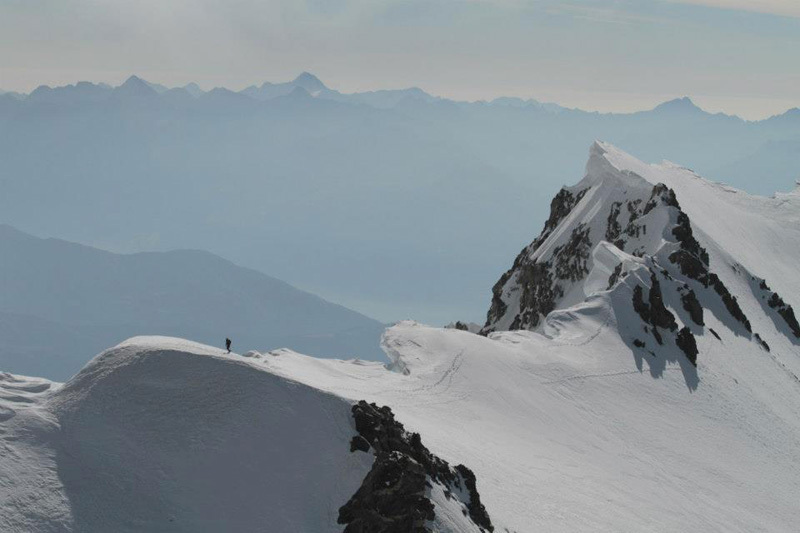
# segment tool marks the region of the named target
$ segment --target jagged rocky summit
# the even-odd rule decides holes
[[[766,351],[771,350],[761,334],[754,330],[750,320],[723,279],[733,276],[750,287],[751,296],[767,303],[763,310],[793,344],[800,338],[800,329],[793,308],[761,278],[733,259],[708,235],[696,236],[691,218],[681,206],[679,195],[668,184],[651,178],[668,177],[674,182],[701,180],[689,170],[666,163],[661,169],[637,161],[608,144],[595,142],[591,148],[585,176],[576,186],[562,188],[552,201],[550,215],[540,235],[518,255],[510,269],[503,274],[492,290],[493,297],[482,334],[503,330],[544,330],[546,318],[552,311],[573,307],[595,297],[606,298],[613,307],[620,333],[633,349],[654,357],[668,357],[671,347],[677,347],[692,365],[697,366],[698,350],[695,336],[707,330],[716,337],[718,333],[704,324],[704,312],[712,311],[733,334],[750,338]],[[717,249],[712,262],[708,247]],[[640,174],[628,167],[649,170]]]

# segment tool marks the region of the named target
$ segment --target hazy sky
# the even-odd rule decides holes
[[[471,100],[515,95],[600,111],[644,109],[672,97],[689,95],[705,109],[739,114],[746,118],[761,118],[800,105],[800,0],[576,0],[564,2],[545,0],[145,0],[0,0],[0,89],[28,92],[40,84],[59,85],[87,80],[118,84],[132,73],[171,86],[196,81],[205,89],[220,85],[236,89],[267,80],[284,82],[305,69],[316,74],[329,86],[345,92],[418,86],[436,95]]]

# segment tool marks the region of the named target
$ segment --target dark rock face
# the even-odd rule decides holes
[[[368,452],[370,448],[370,444],[364,437],[360,435],[355,435],[351,440],[350,448],[350,452],[359,451]]]
[[[694,237],[689,218],[684,212],[680,211],[678,215],[678,220],[672,231],[673,234],[681,245],[681,249],[686,252],[691,254],[699,259],[703,265],[708,266],[709,262],[709,257],[707,252]]]
[[[470,500],[467,506],[470,518],[476,524],[482,529],[493,531],[493,527],[484,506],[481,504],[476,485],[476,476],[472,471],[460,463],[454,469],[463,480],[467,491],[470,496]]]
[[[642,204],[640,199],[625,202],[626,209],[628,213],[628,222],[625,228],[623,229],[618,219],[621,212],[622,202],[613,202],[609,214],[607,221],[607,227],[605,235],[605,239],[612,243],[620,249],[624,251],[626,242],[621,236],[623,233],[627,236],[633,238],[638,238],[642,233],[646,233],[646,226],[638,224],[637,220],[644,214],[639,207]]]
[[[358,491],[339,511],[338,523],[347,524],[344,531],[349,533],[386,532],[397,532],[424,533],[428,531],[424,523],[435,518],[434,505],[424,496],[426,475],[422,467],[408,456],[398,452],[389,452],[374,464]]]
[[[663,344],[663,340],[658,330],[659,327],[667,330],[674,331],[678,328],[673,314],[664,306],[660,285],[655,273],[651,272],[651,285],[648,297],[648,303],[643,300],[643,290],[640,284],[634,287],[633,296],[633,308],[644,322],[652,326],[653,336],[659,344]]]
[[[627,202],[627,207],[629,214],[629,221],[625,229],[625,234],[630,237],[638,238],[642,232],[646,234],[646,226],[640,225],[636,222],[640,215],[639,205],[642,203],[639,199]]]
[[[566,189],[561,189],[551,202],[550,214],[540,235],[516,257],[511,269],[504,273],[492,289],[492,302],[487,315],[487,321],[481,333],[485,335],[493,331],[492,325],[507,313],[507,306],[502,299],[504,287],[514,274],[518,272],[522,293],[521,313],[515,317],[511,329],[531,328],[537,326],[540,319],[539,315],[549,313],[554,307],[556,298],[563,294],[561,287],[552,282],[551,266],[550,262],[536,263],[529,259],[532,255],[583,198],[588,189],[581,190],[574,195]],[[561,273],[565,279],[570,276],[577,276],[586,269],[586,261],[588,257],[588,228],[584,234],[574,234],[568,246],[580,251],[581,257],[572,262],[568,261],[566,257],[561,265]]]
[[[775,292],[771,291],[765,280],[761,280],[759,286],[765,293],[770,294],[766,304],[776,311],[787,324],[795,337],[800,338],[800,325],[794,313],[792,306],[785,303],[783,299]]]
[[[671,254],[669,257],[670,262],[677,265],[681,273],[689,278],[704,282],[701,280],[706,276],[708,271],[706,265],[704,265],[698,257],[683,249],[679,249]]]
[[[691,332],[688,327],[683,327],[678,333],[676,337],[676,345],[681,349],[692,364],[696,367],[697,365],[697,359],[698,351],[695,337]]]
[[[689,314],[691,319],[697,324],[703,326],[704,324],[704,315],[702,307],[694,292],[690,289],[689,289],[681,295],[681,300],[683,307]]]
[[[643,210],[643,215],[647,214],[654,208],[660,204],[675,207],[681,209],[677,201],[674,191],[662,183],[660,183],[655,185],[651,193],[651,197],[646,204]]]
[[[738,321],[743,324],[745,328],[748,332],[752,332],[751,324],[741,309],[735,296],[731,295],[727,288],[715,273],[709,273],[706,277],[706,286],[710,285],[721,298],[726,308],[733,317]]]
[[[622,265],[621,263],[617,265],[612,273],[609,277],[608,285],[608,289],[610,289],[616,284],[620,277],[622,270]]]
[[[707,252],[694,237],[689,218],[680,208],[674,193],[670,188],[664,193],[660,183],[654,189],[653,195],[659,189],[661,198],[666,197],[668,204],[679,210],[677,223],[673,228],[672,232],[681,247],[669,256],[670,262],[677,265],[682,274],[701,283],[706,287],[712,287],[721,298],[723,303],[730,314],[743,325],[748,332],[752,332],[750,323],[739,306],[737,301],[717,275],[709,270],[709,256]]]
[[[572,210],[580,201],[584,196],[588,189],[583,190],[574,195],[566,189],[562,188],[553,199],[551,202],[550,215],[545,224],[543,231],[537,239],[539,244],[546,239],[558,225]]]
[[[560,285],[553,283],[550,262],[532,263],[522,267],[518,278],[522,292],[520,300],[520,312],[513,321],[510,330],[536,327],[540,321],[540,317],[549,314],[555,307],[555,300],[563,295],[563,291]]]
[[[480,500],[475,475],[464,464],[451,468],[447,462],[435,456],[423,445],[419,434],[407,432],[401,423],[395,420],[391,409],[386,406],[380,407],[362,400],[352,408],[358,434],[351,443],[351,451],[357,450],[368,451],[371,447],[375,452],[375,462],[357,492],[339,511],[338,523],[346,524],[345,533],[425,533],[431,531],[425,524],[435,518],[435,507],[425,494],[431,483],[441,484],[447,497],[457,498],[456,494],[466,494],[469,501],[462,501],[466,514],[483,531],[494,531],[490,518]],[[366,443],[366,450],[361,442]]]
[[[591,243],[589,236],[590,228],[584,224],[580,224],[573,229],[570,239],[565,245],[554,248],[554,254],[556,258],[556,278],[563,280],[569,280],[573,282],[580,280],[589,272],[587,263],[590,255]]]
[[[610,211],[607,221],[607,227],[605,235],[605,239],[610,242],[615,243],[620,236],[622,231],[622,228],[618,220],[621,209],[621,202],[613,202]]]
[[[673,191],[662,184],[658,184],[653,191],[654,196],[659,189],[661,197],[666,197],[667,204],[678,209],[677,224],[673,227],[672,232],[680,246],[679,250],[675,251],[669,258],[672,263],[677,264],[684,275],[692,279],[699,280],[708,273],[709,257],[707,252],[694,237],[689,217],[682,211]]]
[[[768,352],[770,352],[770,348],[768,344],[761,337],[757,332],[754,336],[755,339],[762,347],[764,349]]]
[[[505,285],[513,273],[513,268],[505,272],[492,288],[492,300],[489,311],[487,313],[487,321],[481,333],[486,334],[490,332],[489,327],[490,325],[500,319],[507,312],[507,306],[502,299],[502,293]],[[520,256],[516,259],[519,260]]]
[[[666,308],[663,302],[663,296],[661,290],[660,284],[655,273],[651,273],[651,286],[649,294],[649,301],[651,313],[651,325],[667,329],[674,331],[677,327],[674,315]]]
[[[782,298],[777,293],[773,293],[772,297],[768,302],[769,306],[775,309],[778,313],[785,321],[792,331],[796,338],[800,338],[800,325],[795,315],[792,307],[784,302]]]

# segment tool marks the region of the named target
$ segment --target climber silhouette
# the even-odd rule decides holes
[[[231,343],[232,343],[231,339],[227,338],[226,338],[225,342],[227,351],[227,353],[230,353],[231,351]]]

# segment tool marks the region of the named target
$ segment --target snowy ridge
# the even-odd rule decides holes
[[[394,525],[410,519],[417,531],[480,532],[484,510],[495,532],[796,531],[800,480],[800,347],[789,309],[797,306],[798,196],[753,197],[704,180],[675,164],[646,165],[603,143],[594,145],[583,181],[558,193],[543,233],[521,254],[496,291],[486,335],[472,333],[469,325],[440,329],[405,320],[386,330],[381,343],[392,363],[316,359],[289,350],[229,355],[210,347],[170,338],[137,338],[101,354],[65,386],[7,375],[0,384],[1,480],[0,529],[15,531],[340,531],[372,516],[375,507]],[[387,508],[376,490],[388,475],[391,500],[420,504]],[[474,479],[479,498],[466,485]],[[472,475],[450,465],[466,465]]]
[[[551,215],[541,235],[520,253],[511,269],[497,282],[484,333],[510,329],[544,329],[547,316],[557,310],[579,306],[595,295],[609,300],[624,339],[660,370],[664,360],[681,361],[670,346],[678,348],[695,367],[698,355],[696,336],[705,333],[704,311],[709,311],[736,335],[745,336],[769,352],[771,345],[779,345],[784,353],[795,351],[800,332],[792,305],[770,289],[768,278],[783,279],[781,274],[796,269],[797,258],[781,251],[776,262],[762,269],[763,257],[741,244],[741,240],[775,242],[786,248],[800,236],[798,218],[800,204],[788,195],[763,200],[701,179],[689,170],[670,163],[646,165],[610,145],[596,142],[591,148],[585,176],[576,186],[563,189],[552,202]],[[726,224],[734,209],[750,223],[732,235]],[[777,206],[783,227],[767,227],[754,217],[763,217]],[[788,294],[797,294],[796,275],[791,282],[781,284],[781,289],[789,288]],[[717,242],[717,237],[739,255],[734,257]],[[745,264],[769,273],[761,279]],[[690,197],[688,215],[680,202],[684,196]],[[795,357],[787,363],[797,372]],[[687,376],[687,382],[696,382],[696,378]]]
[[[368,456],[347,453],[352,424],[348,402],[255,369],[245,360],[196,343],[160,337],[140,337],[100,354],[69,382],[40,400],[37,408],[54,421],[49,433],[30,440],[27,447],[15,442],[14,449],[53,449],[46,481],[52,488],[48,495],[62,504],[54,516],[51,507],[37,504],[40,481],[24,474],[25,463],[9,478],[24,481],[15,485],[15,505],[4,505],[0,515],[0,529],[6,531],[23,516],[30,524],[18,531],[235,531],[274,530],[337,531],[336,511],[356,489],[372,463]]]
[[[360,516],[356,494],[370,502],[376,488],[362,484],[388,480],[398,469],[393,461],[407,452],[382,448],[378,440],[354,447],[357,438],[351,408],[352,402],[269,372],[270,359],[289,357],[312,359],[283,349],[265,354],[251,352],[244,357],[190,341],[165,337],[136,337],[100,354],[63,387],[44,380],[2,374],[0,378],[0,430],[6,435],[5,456],[15,459],[0,461],[0,471],[9,482],[4,488],[0,522],[2,531],[341,531],[346,523]],[[418,495],[401,482],[391,497],[390,531],[421,531],[425,523],[436,524],[437,531],[482,531],[463,510],[481,504],[476,491],[468,492],[469,469],[460,465],[452,470],[400,426],[401,437],[421,448],[430,466],[428,473],[420,471]],[[417,516],[401,504],[404,498],[429,504],[431,513]],[[351,496],[356,503],[342,511]]]

